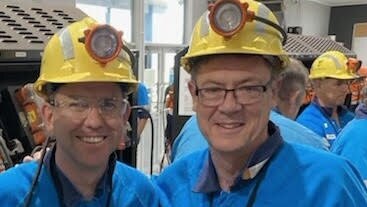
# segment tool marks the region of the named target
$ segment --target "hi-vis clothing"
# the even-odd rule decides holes
[[[283,142],[278,129],[269,122],[270,136],[251,157],[248,165],[236,180],[229,193],[221,190],[215,169],[208,148],[191,154],[175,162],[164,170],[161,175],[157,177],[155,181],[169,199],[172,206],[179,207],[193,206],[198,207],[281,207],[285,206],[300,207],[330,207],[341,206],[356,207],[367,206],[367,190],[356,169],[347,161],[328,152],[324,152],[310,147]]]
[[[335,120],[331,118],[331,113],[329,109],[321,107],[316,98],[302,111],[302,113],[297,117],[296,121],[309,129],[313,131],[320,136],[326,138],[331,146],[339,133],[344,126],[350,121],[354,118],[354,114],[344,107],[342,106],[338,107],[338,111],[339,121],[340,126],[337,125]]]
[[[45,165],[43,165],[39,180],[36,186],[31,205],[29,206],[49,206],[56,207],[60,206],[85,207],[103,207],[107,205],[111,207],[150,207],[159,206],[159,198],[157,188],[154,187],[146,176],[134,169],[114,160],[112,162],[96,189],[96,194],[94,198],[89,201],[82,199],[79,193],[67,178],[56,169],[56,173],[60,181],[60,185],[56,185],[53,176],[51,163],[54,158],[48,153],[45,160]],[[38,164],[34,160],[33,162],[22,164],[6,171],[0,175],[0,196],[1,206],[14,207],[23,206],[25,199],[31,188],[31,184],[34,178]],[[60,199],[60,189],[63,189],[63,200]]]
[[[294,121],[283,116],[279,114],[274,111],[271,111],[270,116],[270,120],[276,124],[280,128],[280,132],[284,140],[288,142],[306,145],[320,149],[327,150],[329,149],[329,145],[326,140],[316,134],[312,131]],[[171,159],[173,162],[195,151],[207,148],[208,144],[206,140],[200,130],[197,121],[196,115],[193,115],[185,124],[179,134],[175,140],[172,148]]]
[[[331,149],[331,151],[348,159],[353,163],[360,172],[367,186],[367,106],[362,103],[356,108],[356,117],[350,122],[345,126],[338,136]]]

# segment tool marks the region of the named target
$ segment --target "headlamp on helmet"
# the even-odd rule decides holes
[[[249,4],[246,2],[242,3],[238,0],[217,0],[214,4],[210,4],[208,8],[210,12],[209,17],[211,28],[218,34],[224,37],[229,38],[239,32],[245,26],[246,22],[251,22],[254,20],[256,20],[271,26],[276,29],[282,34],[283,38],[283,45],[286,43],[287,36],[283,29],[277,24],[269,20],[255,15],[254,11],[248,11]]]
[[[84,42],[87,51],[91,57],[102,64],[106,64],[106,63],[111,61],[116,58],[119,54],[123,46],[122,37],[123,33],[114,29],[114,28],[110,26],[105,24],[106,25],[98,25],[91,29],[84,30],[85,37],[80,41]]]

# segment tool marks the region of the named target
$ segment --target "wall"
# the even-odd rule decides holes
[[[302,26],[302,35],[324,36],[328,36],[328,29],[330,14],[330,7],[319,3],[307,0],[284,0],[284,19],[286,27],[293,26]]]
[[[356,23],[367,22],[367,5],[359,5],[355,6],[332,7],[331,10],[330,20],[331,19],[329,26],[329,34],[335,34],[337,42],[343,42],[346,47],[350,49],[352,44],[353,26]]]

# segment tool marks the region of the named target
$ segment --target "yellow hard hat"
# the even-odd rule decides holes
[[[284,67],[288,64],[289,60],[282,46],[285,42],[286,38],[286,34],[280,26],[275,16],[264,4],[251,0],[217,0],[214,6],[209,7],[210,11],[206,11],[199,19],[194,28],[192,34],[188,52],[181,60],[182,65],[189,73],[191,69],[190,59],[202,56],[218,54],[254,54],[272,56],[278,57]],[[245,20],[234,30],[226,33],[235,23],[227,23],[227,25],[222,27],[223,33],[217,31],[216,24],[224,24],[228,21],[241,19]],[[233,13],[240,13],[236,16],[229,16]],[[221,12],[224,14],[215,15]]]
[[[40,95],[45,95],[45,85],[51,83],[70,83],[93,82],[110,82],[121,83],[127,86],[128,90],[127,93],[133,92],[137,86],[137,81],[132,71],[132,64],[133,54],[122,44],[122,32],[118,32],[109,25],[100,25],[89,16],[77,22],[73,23],[61,30],[50,39],[45,48],[43,55],[40,72],[40,76],[34,85],[35,91]]]
[[[347,79],[354,79],[359,77],[352,71],[356,71],[356,70],[348,68],[348,58],[342,53],[338,51],[327,51],[321,55],[317,58],[316,58],[311,67],[310,72],[309,78],[312,79],[324,78]]]

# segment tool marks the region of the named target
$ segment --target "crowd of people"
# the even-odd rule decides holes
[[[188,88],[192,98],[195,115],[190,118],[174,141],[172,149],[172,163],[158,175],[150,178],[137,170],[118,161],[114,153],[126,136],[131,109],[127,97],[145,85],[138,82],[132,72],[133,55],[122,40],[122,33],[108,25],[102,25],[89,17],[71,24],[52,37],[44,50],[40,74],[33,88],[45,101],[41,110],[49,137],[45,142],[55,139],[55,144],[48,150],[44,150],[38,158],[9,169],[0,174],[0,200],[2,206],[75,206],[184,207],[297,206],[337,207],[341,206],[356,207],[367,206],[367,146],[364,139],[367,126],[367,87],[362,87],[355,112],[345,107],[344,102],[353,81],[361,81],[360,66],[339,51],[327,51],[316,58],[309,71],[299,60],[289,57],[284,50],[287,35],[279,25],[275,16],[264,4],[251,0],[219,1],[215,3],[200,17],[193,30],[188,52],[181,59],[182,68],[190,74]],[[314,94],[309,104],[300,114],[299,110],[311,84]],[[173,109],[173,89],[167,92],[167,108]],[[140,117],[142,127],[147,116],[143,113]],[[140,105],[150,105],[144,99]],[[106,44],[95,44],[102,40]]]

